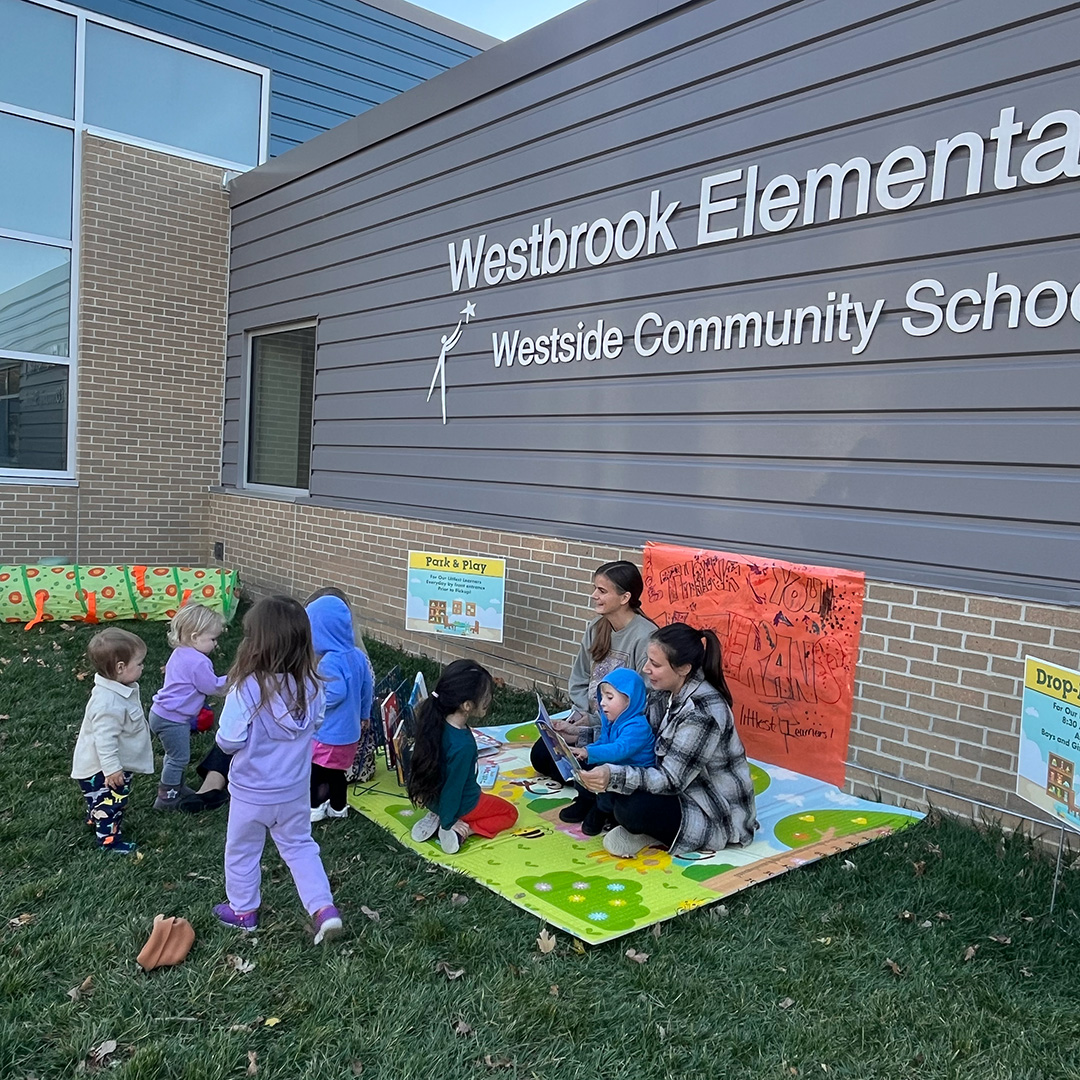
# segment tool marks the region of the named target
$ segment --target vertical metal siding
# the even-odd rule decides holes
[[[950,171],[945,199],[701,247],[693,246],[700,177],[755,163],[763,180],[865,155],[876,168],[888,152],[908,142],[932,152],[935,141],[971,129],[986,135],[1002,107],[1014,105],[1025,123],[1080,100],[1080,5],[1031,0],[1022,13],[984,0],[806,0],[770,10],[759,0],[681,4],[632,31],[570,54],[555,51],[585,19],[604,20],[601,3],[561,17],[561,33],[512,41],[386,106],[400,127],[385,133],[375,112],[298,152],[309,160],[353,137],[357,152],[326,155],[306,172],[250,174],[236,186],[223,477],[235,484],[243,338],[250,327],[320,317],[311,495],[326,503],[515,531],[627,542],[663,538],[858,567],[897,580],[1079,603],[1080,325],[1069,316],[1052,328],[1021,327],[914,339],[901,331],[906,287],[921,277],[939,277],[949,290],[982,285],[991,269],[1026,291],[1045,278],[1078,283],[1080,181],[996,191],[988,152],[980,196],[963,197],[962,166]],[[818,303],[839,287],[864,300],[889,300],[870,349],[856,356],[845,342],[686,354],[495,370],[490,334],[516,328],[530,336],[604,321],[628,329],[649,309],[669,320]],[[653,188],[682,203],[672,220],[680,251],[451,293],[446,245],[483,232],[504,243],[549,216],[560,226],[646,209]],[[438,350],[468,296],[478,313],[450,360],[448,425],[425,398]],[[437,105],[496,68],[508,73],[499,85],[443,114]],[[541,41],[554,50],[527,67]]]
[[[323,0],[290,0],[279,4],[263,0],[239,0],[234,5],[214,4],[201,0],[86,0],[83,8],[271,69],[270,155],[274,156],[475,55],[480,49],[366,4]]]

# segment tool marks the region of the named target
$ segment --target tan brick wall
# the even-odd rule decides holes
[[[601,562],[624,557],[640,564],[642,552],[574,541],[519,535],[228,494],[214,494],[211,501],[210,540],[224,540],[226,565],[239,567],[246,588],[257,594],[280,589],[302,599],[321,585],[336,584],[353,596],[365,627],[377,638],[444,661],[463,655],[481,656],[494,671],[518,685],[565,688],[569,668],[590,616],[588,597],[592,572]],[[849,754],[848,789],[892,802],[935,806],[967,815],[985,816],[984,802],[1008,823],[1014,814],[1038,818],[1039,812],[1014,796],[1024,653],[1073,668],[1080,667],[1080,610],[868,581]],[[473,550],[506,559],[511,586],[506,599],[504,644],[482,643],[465,648],[454,640],[406,633],[403,628],[405,560],[408,549]]]
[[[0,485],[0,559],[23,562],[50,557],[88,561],[191,562],[205,549],[209,487],[218,481],[227,293],[228,205],[221,169],[87,135],[83,139],[76,458],[77,488]]]

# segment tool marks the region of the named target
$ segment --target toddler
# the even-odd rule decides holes
[[[586,747],[572,747],[571,751],[583,765],[615,764],[648,767],[655,766],[655,735],[645,715],[646,689],[641,675],[626,668],[617,668],[605,675],[596,692],[601,716],[600,737]],[[583,834],[590,836],[597,835],[612,824],[612,796],[607,792],[595,794],[575,784],[578,791],[577,800],[560,810],[559,819],[569,823],[581,822]]]
[[[310,789],[310,818],[313,822],[348,816],[346,772],[353,764],[361,734],[361,719],[370,716],[373,692],[373,681],[367,657],[355,644],[351,612],[346,602],[334,595],[324,595],[309,603],[306,608],[311,627],[314,650],[318,658],[318,673],[323,682],[325,701],[325,718],[313,743]]]
[[[220,717],[216,744],[231,757],[228,773],[230,799],[225,851],[225,882],[227,902],[214,906],[214,913],[223,924],[247,930],[256,929],[261,898],[261,859],[268,830],[291,873],[304,907],[313,918],[315,945],[341,933],[342,924],[316,842],[311,837],[309,794],[313,738],[323,716],[324,703],[316,668],[309,621],[302,605],[287,596],[271,596],[257,602],[244,617],[244,636],[229,674],[228,692]]]
[[[415,719],[415,737],[406,789],[413,804],[429,809],[410,831],[413,841],[426,842],[437,834],[441,848],[450,855],[458,851],[463,840],[474,833],[489,838],[515,825],[518,811],[511,803],[480,790],[477,778],[478,749],[468,725],[482,719],[489,709],[493,692],[493,679],[489,672],[473,660],[456,660],[445,668],[433,692],[419,705]]]
[[[135,844],[122,838],[121,827],[134,773],[153,773],[154,765],[150,733],[140,700],[138,681],[142,672],[146,651],[145,643],[137,635],[116,627],[109,627],[92,636],[86,654],[95,671],[94,687],[87,705],[75,747],[71,776],[77,781],[87,804],[87,824],[94,826],[98,847],[117,853],[130,854],[136,850]]]
[[[173,651],[166,665],[164,684],[153,699],[149,719],[150,730],[162,741],[164,757],[154,810],[179,810],[181,799],[194,793],[184,783],[184,772],[190,760],[190,734],[205,703],[206,695],[221,693],[226,683],[226,676],[218,677],[209,658],[226,624],[221,615],[200,604],[190,602],[178,610],[171,621],[167,639]]]

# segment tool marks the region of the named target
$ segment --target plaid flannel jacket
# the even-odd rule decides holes
[[[629,794],[638,790],[679,797],[683,821],[671,851],[719,850],[731,844],[743,845],[752,842],[757,825],[754,792],[745,752],[735,727],[730,707],[699,671],[695,671],[675,696],[650,691],[646,713],[656,732],[656,767],[612,766],[608,791]]]

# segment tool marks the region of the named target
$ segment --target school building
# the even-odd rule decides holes
[[[124,256],[133,216],[114,222],[92,320],[81,314],[79,362],[119,374],[138,405],[122,418],[88,374],[79,416],[78,486],[3,488],[39,550],[72,551],[59,523],[70,500],[110,507],[77,535],[81,558],[219,557],[257,593],[279,588],[301,595],[329,581],[349,590],[376,636],[445,658],[473,654],[509,680],[545,689],[563,684],[586,623],[591,570],[614,556],[640,561],[650,539],[866,572],[867,582],[847,777],[852,790],[969,812],[1033,813],[1014,793],[1024,655],[1080,667],[1080,438],[1080,275],[1074,224],[1080,204],[1080,4],[1032,2],[1021,13],[977,0],[766,3],[762,0],[596,0],[483,52],[231,180],[214,227],[230,237],[214,281],[229,279],[223,428],[219,330],[195,318],[199,295],[135,313],[109,309],[118,280],[138,295],[143,258],[207,287],[206,235],[180,241],[176,219],[134,259]],[[504,641],[468,643],[403,630],[408,549],[486,554],[508,563]],[[192,185],[220,182],[205,163],[168,158],[159,198],[171,205]],[[138,339],[121,365],[108,336],[131,329]],[[137,478],[125,488],[111,481],[118,460]],[[168,484],[141,481],[151,463]]]

